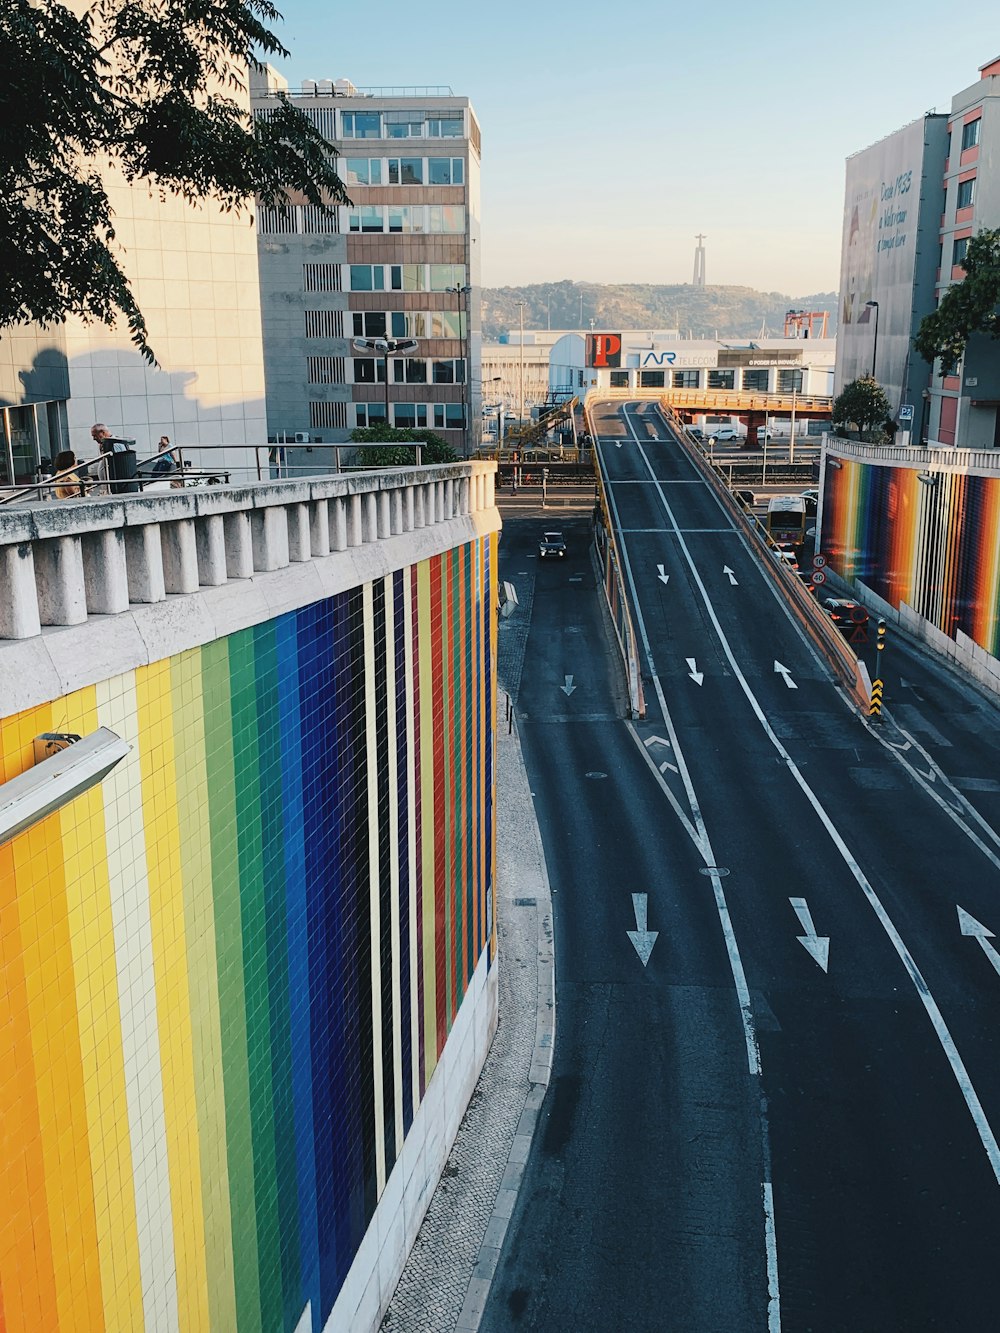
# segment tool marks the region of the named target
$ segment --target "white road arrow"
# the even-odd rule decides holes
[[[636,920],[636,931],[629,930],[627,934],[633,945],[644,967],[648,964],[653,946],[658,936],[658,931],[647,931],[647,893],[632,893],[632,897],[634,912]]]
[[[566,675],[564,679],[565,681],[564,685],[559,689],[569,697],[577,687],[573,683],[573,675]]]
[[[730,584],[737,587],[738,582],[733,571],[730,567],[726,566],[723,569],[723,573],[728,576]]]
[[[669,741],[657,735],[652,735],[644,741],[644,746],[648,748],[655,744],[660,744],[667,748],[672,748]]]
[[[665,586],[670,578],[664,571],[664,564],[657,564],[658,574],[658,578]]]
[[[977,939],[985,954],[996,971],[1000,976],[1000,956],[993,945],[988,942],[994,937],[994,933],[988,929],[959,906],[957,908],[961,932],[963,936],[971,936]]]
[[[790,676],[789,669],[775,659],[774,666],[775,673],[781,674],[787,687],[791,689],[797,689],[797,686]]]
[[[806,900],[799,898],[790,898],[789,901],[805,934],[796,938],[825,973],[828,971],[829,951],[830,942],[829,937],[821,937],[817,935]]]
[[[689,672],[690,678],[694,680],[697,685],[701,686],[704,678],[704,673],[697,671],[696,659],[688,658],[686,661],[689,668]]]

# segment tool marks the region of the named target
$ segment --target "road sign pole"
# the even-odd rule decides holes
[[[884,684],[882,677],[882,656],[885,646],[886,622],[882,619],[878,619],[876,630],[876,677],[872,685],[869,715],[872,720],[881,722],[881,718],[883,702]]]

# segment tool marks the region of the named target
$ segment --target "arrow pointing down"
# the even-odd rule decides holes
[[[664,571],[664,564],[657,564],[658,578],[665,586],[670,578]]]
[[[564,685],[558,688],[568,697],[574,692],[577,687],[573,683],[573,675],[566,675],[564,678]]]
[[[697,685],[701,686],[704,678],[704,673],[697,671],[696,659],[689,657],[686,661],[689,668],[689,672],[690,678],[694,680]]]
[[[990,939],[994,938],[994,933],[988,929],[958,905],[957,909],[962,936],[971,936],[977,939],[979,943],[994,969],[1000,974],[1000,958],[994,946],[989,943]]]
[[[797,685],[792,679],[790,675],[789,669],[775,659],[774,666],[775,673],[781,674],[787,687],[791,689],[797,689]]]
[[[732,569],[725,565],[722,572],[728,576],[730,584],[734,586],[738,586],[738,582]]]
[[[806,900],[799,898],[790,898],[789,901],[805,934],[796,938],[825,973],[828,971],[830,938],[818,936]]]
[[[642,893],[631,894],[636,922],[636,931],[628,930],[627,934],[633,945],[644,967],[648,965],[653,946],[658,936],[658,931],[647,931],[647,894]]]

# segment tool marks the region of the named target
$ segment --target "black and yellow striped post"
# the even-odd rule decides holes
[[[874,719],[881,720],[884,688],[882,677],[882,656],[885,646],[886,624],[883,619],[878,619],[876,630],[876,648],[877,652],[876,665],[876,677],[872,683],[869,712],[869,716]]]

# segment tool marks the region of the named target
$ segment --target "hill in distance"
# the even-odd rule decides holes
[[[519,326],[518,302],[524,301],[524,329],[587,329],[592,325],[598,331],[678,329],[682,336],[744,340],[762,336],[781,336],[788,309],[830,312],[829,335],[836,333],[837,292],[830,292],[792,297],[776,292],[761,292],[748,287],[639,284],[589,284],[566,281],[527,285],[523,287],[482,288],[483,339],[491,342]]]

